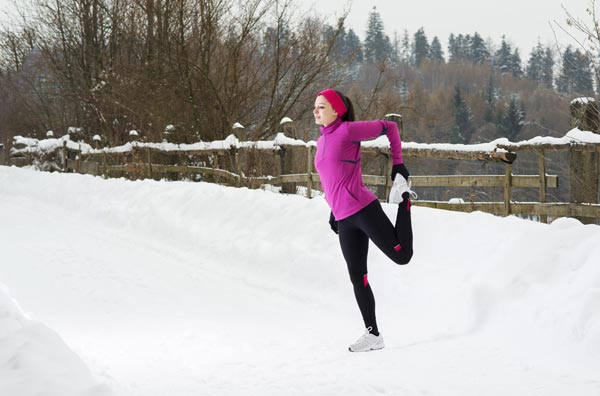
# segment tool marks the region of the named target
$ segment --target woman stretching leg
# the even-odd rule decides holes
[[[374,350],[384,348],[384,343],[376,322],[374,296],[368,279],[367,260],[369,239],[394,262],[401,265],[406,264],[411,260],[413,252],[413,239],[410,208],[410,190],[407,182],[409,174],[402,160],[401,143],[396,123],[384,121],[355,122],[352,103],[349,98],[334,90],[328,89],[319,93],[315,101],[314,115],[316,123],[321,125],[322,136],[318,139],[315,160],[315,167],[319,173],[326,200],[331,208],[330,225],[334,232],[338,233],[341,249],[347,265],[354,292],[366,329],[366,333],[348,348],[353,352]],[[392,179],[399,175],[402,200],[399,204],[395,225],[391,223],[374,194],[363,185],[360,161],[360,141],[375,138],[384,134],[388,137],[393,160]]]

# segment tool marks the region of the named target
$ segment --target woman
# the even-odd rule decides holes
[[[384,347],[384,343],[376,322],[374,296],[368,280],[367,259],[369,239],[391,259],[398,264],[407,264],[413,255],[413,241],[410,208],[410,191],[408,183],[409,172],[403,164],[400,138],[397,126],[394,122],[382,121],[354,121],[354,112],[352,103],[349,98],[332,89],[327,89],[318,93],[315,102],[314,112],[315,122],[321,126],[321,136],[318,140],[314,164],[320,176],[325,198],[331,209],[330,222],[331,229],[338,234],[342,252],[347,264],[356,299],[366,327],[366,333],[348,348],[353,352],[376,350]],[[402,200],[399,204],[395,226],[390,221],[384,212],[376,196],[363,185],[362,178],[360,141],[376,138],[384,134],[388,136],[392,158],[392,178]]]

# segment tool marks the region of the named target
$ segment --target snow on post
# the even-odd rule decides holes
[[[282,132],[287,136],[291,137],[295,137],[293,126],[293,121],[291,118],[287,117],[283,117],[280,122],[280,125],[282,129]]]
[[[395,122],[397,124],[399,133],[402,139],[403,138],[404,140],[403,131],[403,121],[402,116],[401,114],[393,113],[389,113],[384,116],[385,121],[386,120]]]
[[[96,134],[97,135],[94,135],[92,139],[93,143],[93,147],[96,149],[99,149],[101,142],[102,139],[101,139],[100,135]]]
[[[573,128],[577,128],[583,131],[590,131],[596,133],[600,133],[600,114],[595,99],[590,97],[581,97],[573,100],[570,104],[571,125]]]
[[[139,134],[137,130],[131,130],[128,132],[129,142],[133,142],[138,140],[139,138]]]
[[[245,140],[246,137],[245,128],[241,123],[237,122],[235,122],[232,127],[235,137],[239,140]]]
[[[75,142],[83,142],[84,132],[83,128],[79,127],[68,127],[67,132],[68,137],[69,135],[69,139]]]

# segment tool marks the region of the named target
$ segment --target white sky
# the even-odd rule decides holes
[[[502,34],[506,35],[510,43],[520,49],[522,58],[525,62],[530,51],[539,41],[545,45],[559,45],[575,44],[575,41],[559,28],[556,23],[566,28],[566,14],[562,7],[564,5],[573,14],[588,23],[592,20],[586,12],[591,0],[513,0],[493,1],[471,0],[435,1],[422,0],[414,2],[391,0],[296,0],[299,8],[312,10],[322,16],[329,16],[332,25],[347,5],[351,5],[347,23],[363,40],[369,13],[374,5],[382,17],[387,34],[392,40],[395,31],[402,35],[405,28],[411,36],[422,26],[429,40],[436,36],[440,39],[443,49],[447,53],[447,40],[450,33],[459,34],[471,34],[477,31],[484,39],[491,38],[496,45],[500,45]],[[5,12],[13,0],[0,0],[0,21],[7,22]],[[580,34],[570,27],[568,31],[582,39]],[[600,12],[600,1],[598,7]]]
[[[368,16],[374,5],[381,16],[387,33],[391,40],[396,30],[401,36],[406,28],[411,36],[422,26],[430,42],[435,35],[439,38],[445,52],[447,52],[447,40],[450,34],[472,34],[477,31],[484,39],[491,38],[495,44],[499,46],[503,33],[512,45],[519,48],[524,61],[538,41],[545,45],[556,45],[557,41],[560,45],[575,44],[574,40],[568,37],[556,24],[566,27],[566,14],[563,5],[573,14],[589,24],[591,18],[586,12],[591,0],[505,0],[501,1],[467,0],[437,1],[422,0],[411,2],[395,0],[353,0],[347,23],[362,39],[367,28]],[[321,0],[308,2],[318,14],[332,15],[332,21],[336,19],[335,14],[340,15],[350,0]],[[571,29],[576,36],[583,37]],[[597,7],[600,12],[600,0]]]

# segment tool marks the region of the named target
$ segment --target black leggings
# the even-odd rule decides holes
[[[410,208],[410,200],[406,192],[403,201],[398,205],[398,209],[395,226],[391,223],[377,199],[357,213],[338,222],[338,230],[341,249],[347,264],[356,299],[364,321],[366,328],[372,327],[371,333],[379,335],[376,321],[374,296],[368,280],[367,260],[369,239],[394,262],[401,265],[408,264],[413,254],[413,239]]]

